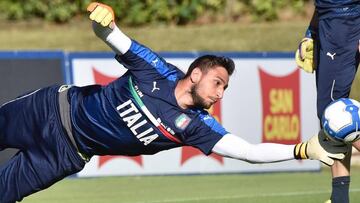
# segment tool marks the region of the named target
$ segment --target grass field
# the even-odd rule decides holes
[[[282,173],[250,174],[216,175],[170,176],[120,177],[93,178],[83,179],[66,179],[45,190],[24,199],[23,203],[64,203],[132,203],[240,203],[317,203],[321,203],[329,197],[331,185],[330,171],[327,167],[320,172]],[[350,192],[351,202],[360,202],[360,168],[353,168],[353,173]]]
[[[230,51],[292,51],[296,49],[306,29],[307,25],[307,21],[299,21],[297,22],[259,23],[233,23],[179,26],[150,26],[134,28],[120,26],[123,31],[131,37],[147,45],[157,51]],[[71,51],[111,51],[103,42],[96,37],[92,31],[91,22],[86,19],[79,19],[68,24],[62,25],[58,25],[40,22],[12,22],[0,21],[0,49],[4,50],[33,49],[53,49]]]

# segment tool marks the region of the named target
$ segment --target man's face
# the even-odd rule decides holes
[[[224,92],[228,85],[229,76],[225,68],[219,66],[208,70],[207,72],[201,72],[200,70],[200,75],[196,79],[191,89],[191,94],[195,107],[201,108],[208,109],[215,103],[223,97]]]

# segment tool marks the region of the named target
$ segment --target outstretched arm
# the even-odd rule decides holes
[[[239,137],[235,135],[231,134],[227,134],[215,145],[212,151],[220,155],[241,160],[246,161],[252,163],[267,163],[284,161],[294,159],[293,151],[294,149],[294,145],[287,145],[271,143],[251,144]]]
[[[319,160],[328,165],[332,165],[336,159],[343,159],[344,155],[347,151],[349,146],[337,143],[327,139],[321,130],[319,134],[314,136],[305,142],[294,145],[288,145],[272,143],[251,144],[239,137],[231,134],[226,135],[217,142],[212,151],[220,155],[245,161],[252,163],[266,163],[279,162],[294,159],[312,159]]]
[[[103,4],[94,2],[89,5],[87,9],[90,13],[89,17],[92,22],[92,26],[95,34],[111,48],[116,54],[116,60],[126,68],[126,69],[131,70],[135,80],[140,79],[143,81],[153,81],[157,78],[163,78],[165,77],[171,81],[175,81],[178,75],[182,75],[181,71],[176,67],[167,63],[165,59],[149,48],[131,39],[120,30],[115,24],[114,19],[115,19],[113,10],[110,6]]]

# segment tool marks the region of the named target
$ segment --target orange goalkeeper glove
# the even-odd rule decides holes
[[[99,23],[104,27],[105,27],[109,26],[112,30],[114,27],[114,23],[115,15],[113,9],[109,6],[101,3],[95,2],[92,3],[91,2],[87,8],[87,11],[91,12],[89,16],[90,19]]]

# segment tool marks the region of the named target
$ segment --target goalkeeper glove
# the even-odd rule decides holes
[[[338,160],[342,160],[345,156],[351,146],[341,142],[338,142],[328,139],[322,129],[317,135],[315,135],[307,141],[302,143],[296,144],[294,150],[294,155],[295,159],[308,159],[319,160],[325,164],[330,166],[334,164],[334,159]]]
[[[114,21],[115,15],[113,10],[110,6],[103,4],[95,2],[88,4],[87,11],[91,12],[90,13],[89,17],[92,21],[92,25],[94,33],[101,39],[105,42],[107,42],[107,40],[108,36],[112,33],[115,28],[117,28]]]
[[[89,17],[92,21],[93,32],[118,54],[123,54],[128,51],[130,47],[132,42],[130,38],[123,33],[119,29],[114,22],[115,16],[113,9],[109,6],[101,3],[93,2],[86,8],[90,13]]]
[[[309,73],[313,73],[315,69],[315,67],[313,59],[313,39],[309,38],[304,38],[300,43],[295,55],[296,63],[300,68]]]
[[[114,27],[114,17],[115,17],[113,9],[110,6],[96,2],[93,2],[92,4],[91,2],[87,8],[87,11],[91,12],[90,16],[89,17],[90,19],[99,23],[104,27],[105,27],[109,26],[112,30]]]

